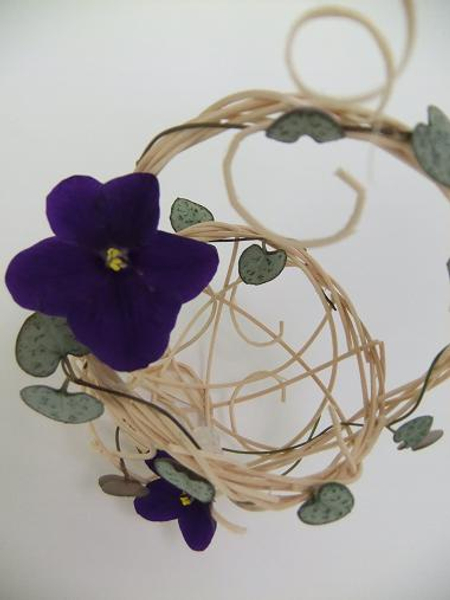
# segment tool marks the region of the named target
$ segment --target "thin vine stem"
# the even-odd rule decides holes
[[[185,427],[172,415],[167,411],[159,406],[146,401],[139,397],[116,390],[97,385],[77,377],[72,368],[69,360],[66,358],[62,361],[63,370],[67,378],[65,384],[66,386],[69,380],[73,383],[99,391],[126,398],[132,401],[140,403],[163,415],[174,423],[186,436],[197,449],[201,449],[201,447]],[[307,440],[296,445],[270,450],[251,451],[245,450],[240,450],[227,447],[221,447],[224,452],[242,455],[272,455],[287,452],[301,448],[321,437],[332,429],[335,425],[330,425],[315,436],[314,435],[320,421],[320,417],[316,422]],[[428,370],[416,401],[409,411],[401,417],[393,421],[385,426],[390,432],[395,433],[394,425],[404,420],[414,413],[420,405],[423,399],[430,379],[433,371],[442,355],[450,348],[450,343],[440,351],[433,360]],[[341,422],[340,426],[363,427],[364,425],[360,423],[350,422]],[[286,475],[300,463],[300,459],[281,475]],[[119,452],[117,436],[118,427],[116,430],[116,446]],[[124,474],[127,475],[126,467],[123,463]],[[121,458],[121,467],[123,462]]]
[[[344,131],[351,133],[359,133],[379,135],[390,138],[394,137],[405,142],[409,142],[412,136],[412,132],[398,129],[391,126],[371,127],[367,126],[353,125],[342,125]]]
[[[131,480],[131,478],[128,470],[125,463],[124,459],[121,457],[119,457],[120,464],[120,468],[125,478],[125,480]],[[117,452],[119,453],[121,452],[120,439],[120,427],[116,427],[115,434],[115,443]]]
[[[83,379],[77,377],[73,370],[69,360],[65,358],[62,363],[63,369],[67,377],[75,384],[95,390],[124,398],[144,405],[155,412],[157,412],[170,420],[190,441],[197,449],[201,449],[200,445],[190,433],[172,414],[161,407],[145,400],[137,396],[102,386],[97,385]]]
[[[259,241],[264,242],[265,238],[258,236],[254,236],[256,237],[232,237],[224,239],[214,239],[208,241],[211,243],[226,243],[249,241]]]
[[[314,437],[310,438],[305,441],[295,445],[276,449],[272,450],[250,451],[240,450],[224,447],[222,449],[223,451],[236,454],[249,455],[270,455],[282,453],[291,451],[305,446],[311,442],[316,440],[325,434],[329,431],[334,428],[334,425],[330,425]],[[360,423],[348,422],[341,422],[340,425],[343,426],[349,426],[364,427],[364,425]]]
[[[308,442],[312,440],[314,436],[315,432],[319,426],[322,415],[319,415],[318,419],[317,419],[312,428],[307,440],[306,441]],[[282,476],[286,476],[287,475],[291,472],[302,462],[302,458],[297,459],[292,465],[281,474]]]
[[[153,146],[161,139],[167,135],[190,129],[211,129],[215,128],[222,129],[244,129],[248,127],[248,124],[213,122],[198,122],[194,123],[187,123],[165,129],[154,137],[145,148],[136,163],[137,165]],[[405,141],[409,141],[411,137],[411,131],[403,131],[389,126],[375,127],[355,125],[342,125],[343,131],[351,133],[355,133],[374,134],[381,135],[385,137],[393,137]]]
[[[388,424],[386,427],[394,434],[396,430],[392,426],[404,420],[414,413],[420,405],[424,397],[429,381],[434,370],[442,355],[450,348],[450,344],[444,347],[435,357],[432,362],[427,372],[425,377],[420,391],[416,401],[409,411],[404,415]]]
[[[187,123],[172,127],[164,130],[158,134],[151,140],[142,153],[137,162],[137,165],[147,153],[155,144],[159,140],[167,135],[181,131],[192,129],[210,128],[229,129],[243,129],[247,127],[246,124],[213,122],[198,122],[196,123]]]
[[[140,403],[163,415],[176,425],[198,450],[202,448],[185,427],[174,417],[166,410],[139,397],[116,390],[94,384],[83,379],[77,377],[73,370],[69,360],[66,357],[62,362],[62,367],[67,379],[64,385],[67,385],[69,380],[75,384],[106,393],[126,398],[132,401]],[[313,436],[319,424],[320,417],[316,422],[307,440],[296,445],[270,450],[262,450],[258,451],[240,450],[227,447],[221,447],[224,452],[242,455],[273,455],[287,452],[301,448],[310,443],[315,441],[333,429],[334,425],[330,425],[315,436]],[[450,348],[450,343],[440,351],[433,360],[427,372],[416,402],[406,414],[385,426],[392,434],[396,431],[392,426],[402,421],[407,418],[416,411],[423,399],[430,379],[433,371],[442,355]],[[348,422],[341,422],[340,426],[359,427],[364,427],[362,423]],[[302,461],[299,458],[291,467],[281,474],[286,475],[296,467]],[[122,469],[125,476],[129,475],[122,459],[120,459]],[[119,427],[116,430],[116,446],[119,452],[121,447],[118,444],[118,433]]]

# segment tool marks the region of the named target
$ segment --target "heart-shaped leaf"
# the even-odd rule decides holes
[[[200,223],[214,221],[214,216],[208,209],[201,205],[184,198],[177,198],[171,206],[170,221],[175,232],[178,232],[191,226]]]
[[[153,464],[156,471],[160,476],[171,484],[195,499],[203,503],[211,503],[215,495],[215,490],[213,486],[210,482],[184,467],[172,459],[166,458],[156,458]]]
[[[297,141],[301,136],[306,135],[312,138],[319,143],[327,142],[337,140],[343,138],[345,134],[343,128],[328,114],[320,110],[309,108],[302,108],[284,114],[274,121],[269,127],[266,132],[267,137],[286,143],[292,143]]]
[[[57,390],[47,386],[41,385],[33,385],[22,389],[20,393],[22,399],[28,406],[45,416],[60,422],[71,424],[78,424],[88,422],[97,418],[103,413],[104,409],[103,405],[100,401],[93,397],[83,393],[69,393],[63,389]]]
[[[268,251],[256,244],[254,244],[245,249],[240,257],[238,266],[239,274],[244,283],[251,285],[260,285],[268,282],[276,278],[283,270],[286,264],[287,258],[286,252],[283,250]]]
[[[428,106],[428,125],[421,123],[416,126],[412,133],[412,146],[416,157],[419,163],[426,173],[439,183],[446,186],[450,186],[450,121],[447,117],[441,110],[434,106]]]
[[[98,483],[104,493],[111,495],[125,497],[143,497],[149,494],[148,489],[139,482],[131,479],[128,479],[123,476],[113,474],[109,474],[100,477]]]
[[[77,341],[64,318],[50,316],[39,313],[34,313],[24,323],[18,335],[16,346],[16,358],[19,365],[28,374],[38,377],[46,377],[55,372],[61,359],[69,354],[77,356],[82,356],[89,353],[89,349]]]
[[[335,482],[330,482],[321,486],[313,497],[302,505],[297,512],[299,519],[303,522],[310,525],[320,525],[330,523],[338,520],[350,513],[354,505],[354,497],[348,488],[342,484]]]
[[[433,416],[419,416],[403,424],[394,434],[394,442],[401,443],[401,448],[410,448],[414,449],[421,444],[421,442],[429,435],[433,420]]]

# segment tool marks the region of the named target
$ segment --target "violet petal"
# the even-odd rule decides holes
[[[186,302],[194,298],[209,284],[217,269],[219,260],[217,250],[209,244],[160,231],[158,231],[148,244],[134,253],[132,258],[134,267],[140,271],[148,284],[153,287],[160,288],[177,295],[181,302]]]
[[[151,521],[170,521],[178,518],[183,509],[180,499],[180,492],[173,486],[161,479],[148,483],[149,494],[143,497],[134,499],[134,507],[138,514],[144,518]]]
[[[199,551],[205,550],[209,545],[214,535],[216,528],[216,522],[211,515],[210,506],[194,500],[191,505],[184,507],[178,519],[180,530],[187,544],[192,550]]]
[[[143,173],[133,173],[109,181],[103,187],[103,194],[105,198],[105,210],[112,243],[124,248],[136,248],[149,242],[156,230],[159,220],[159,186],[157,178],[153,174]]]
[[[101,294],[92,293],[92,290],[86,289],[86,299],[72,310],[67,316],[68,322],[78,340],[89,347],[98,358],[114,369],[121,371],[131,371],[143,368],[160,358],[163,354],[168,344],[171,331],[175,325],[181,305],[175,298],[156,291],[150,291],[143,280],[130,269],[125,269],[117,273],[112,272],[103,278],[105,285]]]
[[[60,241],[52,236],[21,252],[13,258],[6,272],[6,284],[15,301],[20,305],[25,308],[56,316],[66,316],[68,311],[73,307],[86,301],[86,297],[99,291],[102,286],[102,279],[105,269],[100,258],[81,248]]]
[[[54,233],[62,240],[98,250],[104,250],[112,246],[127,248],[137,247],[147,242],[155,232],[159,219],[159,185],[155,176],[145,173],[134,173],[111,180],[104,185],[91,177],[78,175],[63,180],[51,191],[47,198],[47,216]]]
[[[103,249],[108,242],[107,228],[102,209],[104,202],[102,191],[103,185],[95,179],[89,176],[75,175],[60,182],[47,196],[47,217],[51,227],[56,236],[61,240],[94,249]]]

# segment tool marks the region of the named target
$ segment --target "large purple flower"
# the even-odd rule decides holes
[[[209,545],[216,530],[216,522],[211,515],[210,504],[204,503],[194,499],[173,485],[163,479],[158,479],[146,485],[149,492],[146,496],[135,498],[134,505],[138,514],[147,520],[159,522],[164,521],[178,520],[180,530],[188,546],[194,551],[204,551]],[[169,456],[163,452],[158,452],[155,458]],[[153,469],[154,459],[147,461],[148,466]]]
[[[218,264],[218,256],[215,248],[207,244],[157,230],[159,218],[159,188],[157,178],[150,174],[136,173],[114,179],[104,184],[88,176],[73,176],[59,183],[47,196],[47,216],[54,235],[21,252],[11,261],[6,274],[6,283],[15,301],[23,307],[50,315],[66,317],[77,339],[90,348],[95,355],[114,369],[128,371],[143,368],[163,355],[182,304],[196,297],[208,284],[214,275]]]

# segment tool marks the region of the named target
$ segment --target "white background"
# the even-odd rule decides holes
[[[35,415],[19,401],[18,389],[31,383],[13,362],[14,339],[25,315],[2,286],[0,457],[0,598],[7,600],[122,600],[127,599],[308,600],[447,599],[450,595],[448,549],[450,542],[449,463],[450,435],[424,452],[397,452],[388,433],[382,436],[364,466],[363,476],[352,488],[358,502],[351,516],[328,527],[312,528],[299,524],[294,510],[253,515],[222,504],[224,514],[249,528],[244,537],[220,529],[205,554],[192,553],[184,544],[175,524],[149,524],[135,515],[131,502],[102,495],[95,480],[111,468],[91,450],[86,428],[65,427]],[[106,180],[130,171],[147,141],[159,131],[193,117],[216,99],[240,89],[263,88],[285,91],[293,89],[282,61],[284,40],[291,21],[304,10],[324,3],[282,0],[176,1],[0,1],[0,103],[1,257],[3,271],[13,254],[50,234],[43,209],[46,194],[60,179],[78,172]],[[240,194],[261,219],[285,234],[304,238],[333,232],[349,213],[352,196],[331,174],[338,165],[346,168],[368,186],[368,207],[356,235],[340,244],[313,253],[349,293],[373,336],[386,341],[389,389],[421,375],[439,349],[448,343],[450,291],[445,264],[449,256],[449,206],[432,183],[388,156],[352,141],[321,147],[305,141],[293,146],[265,142],[263,136],[247,141],[239,155],[236,174]],[[398,83],[387,112],[410,125],[425,120],[427,104],[434,103],[450,114],[449,75],[448,71],[450,7],[446,0],[423,0],[418,7],[418,39],[411,65]],[[299,66],[309,82],[333,93],[358,91],[381,80],[383,70],[372,43],[358,26],[336,21],[310,25],[296,45]],[[237,219],[226,203],[220,163],[231,133],[180,156],[161,176],[164,226],[172,200],[179,194],[207,204],[221,221]],[[400,2],[343,2],[366,12],[384,30],[398,56],[405,36]],[[450,430],[449,384],[428,394],[422,414],[435,414],[435,426]],[[298,322],[309,315],[298,297],[291,305]],[[267,318],[274,306],[263,306]]]

